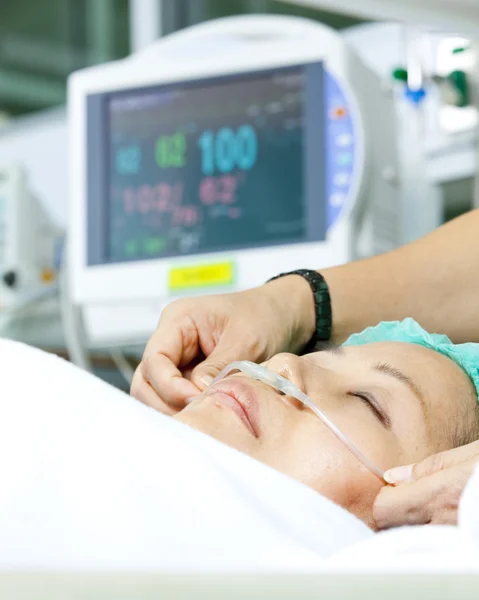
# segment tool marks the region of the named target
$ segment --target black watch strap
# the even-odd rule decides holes
[[[297,275],[301,276],[308,281],[312,291],[314,299],[316,325],[314,334],[302,352],[310,352],[314,350],[317,345],[329,341],[331,337],[332,323],[332,311],[331,302],[328,285],[322,275],[316,271],[307,269],[297,270],[280,274],[270,279],[272,281],[285,276],[292,275]]]

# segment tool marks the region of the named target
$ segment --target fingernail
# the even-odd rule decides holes
[[[186,398],[186,401],[185,399],[186,404],[190,404],[199,396],[195,396],[195,397]]]
[[[214,378],[213,377],[209,375],[206,375],[202,377],[201,376],[200,381],[207,387],[211,384]]]
[[[391,484],[396,483],[401,483],[409,481],[412,479],[413,469],[413,465],[408,465],[406,466],[396,467],[385,472],[384,477],[385,481]]]

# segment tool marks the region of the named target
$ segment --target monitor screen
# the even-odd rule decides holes
[[[87,100],[88,124],[88,264],[103,264],[317,241],[325,239],[326,220],[324,72],[321,62],[298,66],[89,96]]]

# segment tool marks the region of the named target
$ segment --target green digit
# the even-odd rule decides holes
[[[164,168],[168,166],[168,137],[164,136],[158,138],[156,145],[155,154],[156,162],[160,167]]]
[[[157,164],[162,168],[175,167],[183,167],[186,163],[185,152],[186,154],[186,138],[185,134],[181,132],[177,132],[171,136],[162,136],[158,138],[155,150],[155,156]]]
[[[172,154],[171,152],[172,161],[171,165],[177,167],[183,167],[186,163],[185,157],[186,145],[186,137],[184,133],[178,132],[173,135],[171,139],[172,143]]]
[[[152,255],[161,253],[166,247],[166,239],[161,237],[157,238],[147,238],[144,242],[143,248],[145,252]]]

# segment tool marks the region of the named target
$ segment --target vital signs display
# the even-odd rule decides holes
[[[88,120],[88,264],[102,264],[324,240],[328,218],[327,137],[326,75],[320,62],[298,66],[89,96],[87,100]]]

